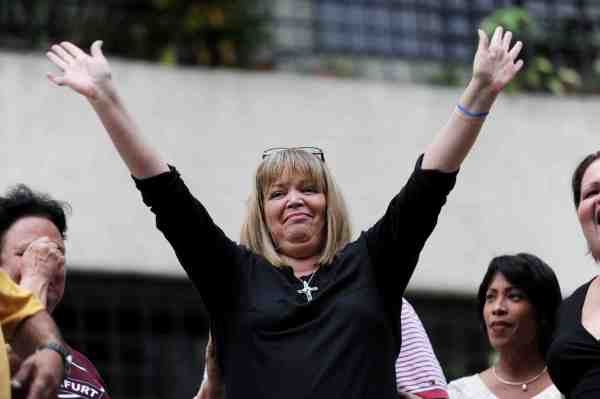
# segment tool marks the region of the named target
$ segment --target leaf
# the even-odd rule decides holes
[[[531,68],[527,69],[524,75],[524,79],[526,83],[527,86],[537,90],[541,89],[542,85],[542,78],[540,74],[534,68]]]
[[[550,74],[553,72],[554,68],[551,62],[545,57],[540,56],[536,56],[533,60],[533,62],[534,68],[541,72],[546,74]]]
[[[558,75],[561,81],[570,85],[578,87],[582,85],[582,80],[580,74],[576,71],[574,69],[565,67],[561,67],[558,71]]]
[[[563,83],[557,78],[553,78],[548,82],[547,87],[549,91],[556,95],[564,95],[565,93],[565,88]]]
[[[531,31],[535,29],[536,22],[531,16],[526,8],[520,7],[505,7],[499,9],[482,20],[481,28],[490,36],[498,25],[508,30],[512,31],[517,36],[522,36],[526,35]]]
[[[169,46],[163,49],[160,56],[159,61],[161,64],[170,65],[174,65],[177,63],[176,50],[172,45]]]

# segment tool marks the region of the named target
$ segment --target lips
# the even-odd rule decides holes
[[[284,223],[285,223],[291,220],[298,219],[307,218],[311,217],[311,215],[307,213],[303,212],[295,212],[287,215],[284,219]]]
[[[490,330],[497,331],[501,331],[508,328],[512,327],[512,323],[510,323],[506,321],[494,321],[489,324],[489,326]]]

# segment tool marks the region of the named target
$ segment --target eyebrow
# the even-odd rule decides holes
[[[592,188],[596,188],[600,187],[600,182],[598,181],[592,181],[592,182],[585,185],[583,187],[581,191],[583,193],[587,191]]]
[[[288,184],[276,182],[274,183],[273,183],[267,188],[267,192],[277,188],[282,188],[287,186]]]

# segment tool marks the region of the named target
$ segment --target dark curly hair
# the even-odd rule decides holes
[[[556,318],[559,306],[562,300],[560,285],[554,272],[546,263],[536,256],[526,253],[520,253],[515,255],[504,255],[493,258],[489,265],[478,292],[478,313],[485,331],[485,323],[483,319],[483,310],[486,298],[486,293],[496,274],[501,273],[507,281],[522,291],[535,310],[537,318],[536,322],[538,341],[538,347],[542,356],[545,356],[551,342],[556,324]]]
[[[5,234],[15,222],[22,218],[30,216],[36,216],[45,218],[51,221],[57,228],[64,240],[66,237],[67,226],[66,219],[66,214],[70,213],[71,209],[68,203],[56,200],[46,194],[33,191],[27,185],[20,184],[10,189],[4,196],[0,198],[0,249],[2,248]]]

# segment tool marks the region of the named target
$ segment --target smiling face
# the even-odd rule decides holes
[[[286,256],[298,259],[303,259],[318,255],[324,246],[327,205],[325,195],[315,182],[308,177],[297,174],[285,172],[269,186],[264,194],[264,218],[274,243],[279,252]]]
[[[32,242],[42,237],[46,237],[51,241],[57,244],[58,248],[64,255],[65,249],[63,238],[56,226],[48,218],[33,216],[28,216],[19,219],[11,225],[4,235],[0,252],[0,268],[7,272],[14,281],[19,283],[21,280],[23,265],[23,255]],[[65,269],[63,266],[59,271],[55,273],[49,283],[47,298],[47,308],[51,313],[57,305],[63,298],[65,287]]]
[[[600,159],[590,164],[583,175],[581,182],[581,192],[580,201],[577,210],[578,217],[585,237],[587,241],[590,251],[595,259],[600,259],[600,205]]]
[[[522,290],[514,286],[500,273],[496,273],[486,292],[485,301],[483,309],[483,316],[487,333],[491,346],[498,351],[508,348],[537,348],[537,330],[535,310]]]

